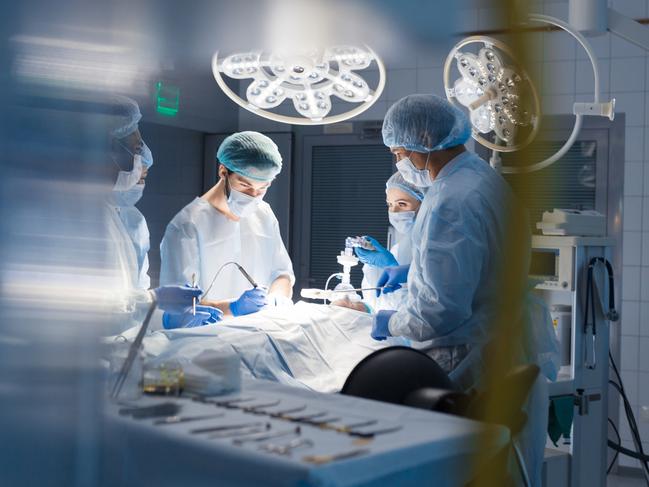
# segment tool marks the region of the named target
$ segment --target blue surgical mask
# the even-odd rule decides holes
[[[399,172],[407,182],[416,186],[423,188],[432,186],[433,181],[427,168],[428,162],[428,158],[424,169],[418,169],[412,162],[409,157],[406,157],[397,162],[396,166]]]
[[[403,212],[389,212],[388,214],[390,223],[399,233],[404,234],[408,234],[411,230],[414,224],[416,216],[416,211],[405,211]]]
[[[228,181],[229,195],[227,199],[227,203],[229,208],[232,213],[240,218],[244,218],[254,212],[263,198],[263,196],[254,197],[234,189]]]

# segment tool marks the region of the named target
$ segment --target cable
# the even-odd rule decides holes
[[[327,291],[331,279],[335,277],[339,279],[342,279],[343,273],[335,273],[331,275],[330,275],[326,282],[324,290]],[[323,304],[327,304],[327,298],[323,299]]]
[[[627,397],[619,371],[611,353],[609,349],[609,359],[618,382],[609,379],[609,384],[613,385],[622,398],[626,417],[630,428],[632,437],[636,450],[635,452],[614,444],[608,443],[608,446],[621,453],[632,458],[638,459],[641,463],[644,476],[647,483],[649,484],[649,458],[644,451],[633,409]]]
[[[622,448],[621,441],[621,437],[617,428],[615,424],[611,419],[612,418],[607,418],[609,423],[612,427],[617,437],[617,444],[615,444],[615,447],[611,446],[612,441],[609,438],[608,445],[616,451],[613,458],[607,469],[606,474],[609,475],[611,470],[619,456],[619,450],[617,450],[617,446],[618,447]]]
[[[218,269],[206,291],[203,294],[204,297],[206,297],[213,286],[217,278],[220,273],[226,266],[231,265],[235,265],[243,275],[251,284],[255,288],[259,286],[257,284],[241,265],[234,261],[230,261],[225,263]]]

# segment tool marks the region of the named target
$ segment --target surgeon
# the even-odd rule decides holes
[[[395,172],[386,183],[386,202],[388,210],[388,218],[391,225],[396,231],[396,243],[388,250],[381,245],[376,239],[370,236],[365,236],[372,244],[374,251],[358,247],[354,249],[357,256],[364,265],[362,269],[363,275],[362,288],[375,288],[379,278],[386,267],[404,264],[409,265],[412,259],[412,252],[411,231],[424,196],[424,191],[420,188],[407,182],[399,172]],[[376,311],[382,309],[392,309],[407,297],[407,291],[402,288],[393,293],[381,294],[378,298],[374,291],[363,291],[363,299],[359,302],[353,302],[348,299],[343,299],[335,301],[331,304],[368,312]]]
[[[281,238],[278,222],[269,204],[263,201],[264,196],[282,167],[282,159],[277,147],[271,139],[257,132],[245,131],[230,135],[221,144],[216,155],[219,180],[208,192],[195,199],[178,213],[168,225],[160,247],[162,263],[160,280],[162,284],[178,284],[188,282],[194,277],[201,288],[208,290],[208,294],[201,299],[203,304],[217,307],[227,315],[240,316],[254,313],[269,305],[291,305],[292,288],[295,281],[292,264]],[[243,267],[258,286],[254,287],[234,263]]]
[[[471,129],[466,116],[446,100],[434,95],[412,95],[401,99],[388,110],[382,128],[383,141],[394,155],[397,168],[406,181],[427,190],[412,230],[412,264],[386,268],[377,283],[388,294],[407,282],[407,299],[394,310],[380,310],[375,317],[371,335],[379,340],[389,336],[408,337],[414,345],[426,349],[458,386],[466,390],[480,386],[486,361],[483,353],[485,346],[494,335],[495,320],[505,265],[520,271],[520,289],[526,289],[526,263],[507,261],[513,256],[505,255],[510,239],[524,250],[521,255],[529,255],[529,226],[506,181],[483,160],[465,148]],[[540,485],[547,410],[542,404],[548,397],[539,390],[545,383],[545,377],[537,381],[528,404],[528,423],[522,437],[525,460],[533,485]],[[521,361],[534,363],[539,361],[539,352],[520,343]],[[551,323],[546,318],[538,325],[550,334]],[[511,222],[518,222],[521,233],[513,237]],[[522,318],[520,326],[527,326]]]
[[[139,131],[139,122],[142,117],[137,103],[132,99],[122,96],[115,96],[110,100],[112,121],[110,156],[115,169],[115,181],[107,203],[119,222],[117,226],[120,234],[125,236],[124,240],[130,241],[130,246],[135,256],[132,267],[129,272],[133,289],[148,290],[150,286],[148,254],[150,239],[147,223],[143,215],[135,205],[142,198],[145,187],[145,180],[149,170],[153,164],[153,157],[151,151],[143,140]],[[222,313],[218,310],[207,306],[191,308],[192,298],[197,298],[201,294],[195,290],[187,290],[187,286],[175,286],[157,293],[160,308],[169,310],[163,315],[163,325],[167,328],[198,326],[215,322],[221,319]],[[181,290],[190,298],[181,300],[185,306],[168,307],[163,297],[176,291],[180,294]],[[125,258],[123,262],[132,262]]]

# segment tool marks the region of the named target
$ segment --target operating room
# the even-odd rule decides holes
[[[35,0],[2,5],[0,149],[0,486],[636,486],[649,485],[649,74],[649,0],[296,0],[85,2]]]

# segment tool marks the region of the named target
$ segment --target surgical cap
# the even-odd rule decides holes
[[[271,181],[282,169],[282,158],[276,145],[271,139],[261,133],[250,131],[245,131],[232,134],[223,141],[218,149],[217,156],[218,161],[231,171],[249,178],[260,181]]]
[[[138,124],[142,116],[137,103],[130,98],[123,96],[115,95],[111,100],[111,108],[112,124],[111,135],[116,138],[120,139],[133,133],[138,128]]]
[[[382,132],[384,144],[389,147],[403,147],[408,150],[425,153],[441,150],[463,144],[468,140],[471,134],[471,126],[468,119],[461,111],[446,100],[435,95],[427,94],[416,94],[404,97],[390,107],[383,122]]]
[[[424,198],[424,193],[423,189],[408,182],[403,178],[399,172],[395,172],[388,180],[386,183],[386,191],[391,188],[396,188],[409,194],[419,201],[422,201]]]

